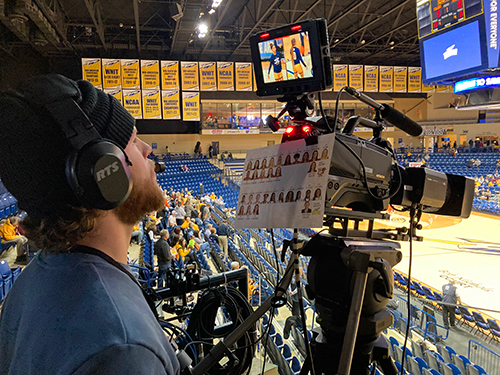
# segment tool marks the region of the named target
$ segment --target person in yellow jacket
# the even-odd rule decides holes
[[[24,246],[28,240],[25,236],[22,236],[17,233],[17,227],[19,226],[20,220],[18,217],[14,217],[7,219],[4,224],[0,226],[0,232],[1,240],[2,244],[11,244],[16,246],[17,256],[16,263],[25,262],[27,259]]]
[[[181,226],[182,229],[186,229],[190,227],[194,230],[195,230],[199,231],[199,228],[197,224],[191,221],[192,220],[188,217],[186,217],[185,220]]]

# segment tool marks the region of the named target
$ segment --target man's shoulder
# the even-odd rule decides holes
[[[30,357],[43,362],[42,357],[53,358],[50,365],[56,368],[66,363],[74,366],[95,354],[113,345],[143,345],[165,359],[168,355],[164,351],[168,343],[147,304],[139,287],[122,271],[100,258],[87,254],[62,254],[48,257],[48,260],[36,259],[26,267],[7,297],[2,313],[0,339],[27,347],[29,342],[36,342],[37,349],[29,352]],[[53,356],[54,345],[58,342],[65,342],[65,346],[57,350],[62,362]],[[76,347],[84,349],[74,353]]]

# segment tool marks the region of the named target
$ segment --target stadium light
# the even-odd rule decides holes
[[[206,24],[199,24],[198,27],[198,36],[199,38],[203,38],[205,37],[208,30],[208,28]]]

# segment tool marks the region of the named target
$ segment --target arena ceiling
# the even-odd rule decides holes
[[[231,61],[250,61],[249,38],[252,34],[269,28],[310,18],[327,18],[333,63],[353,63],[381,65],[420,65],[416,18],[416,0],[223,0],[219,7],[210,14],[214,0],[0,0],[0,55],[20,57],[18,51],[33,49],[43,56],[51,58],[70,56],[87,57],[138,58]],[[198,36],[198,25],[203,22],[209,27],[204,39]],[[173,19],[180,8],[180,19]]]

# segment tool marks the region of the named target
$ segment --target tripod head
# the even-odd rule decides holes
[[[293,122],[303,121],[309,116],[313,113],[314,107],[314,99],[313,94],[308,93],[301,96],[299,99],[297,95],[286,95],[277,99],[279,102],[286,103],[285,107],[281,110],[277,117],[272,116],[268,116],[265,121],[265,125],[269,127],[272,131],[276,132],[280,129],[279,118],[288,112]]]

